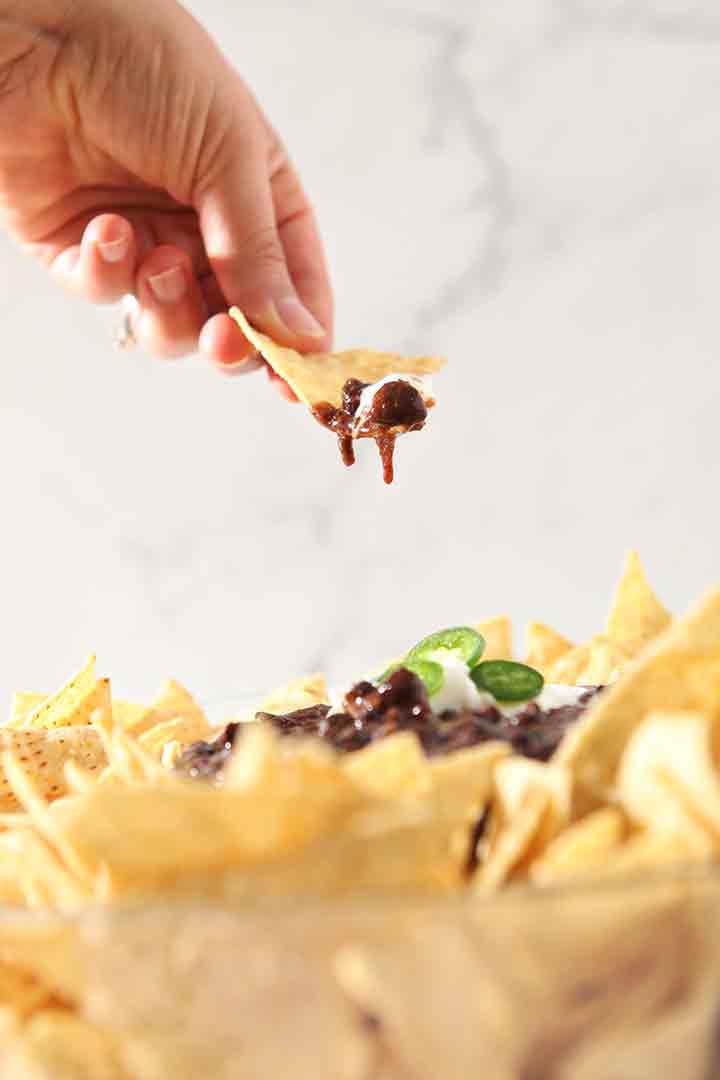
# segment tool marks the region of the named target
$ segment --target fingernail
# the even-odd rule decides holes
[[[127,252],[130,251],[130,238],[126,237],[119,237],[118,240],[101,240],[95,241],[101,259],[105,262],[121,262],[127,256]]]
[[[292,333],[310,337],[321,337],[325,335],[325,330],[321,325],[302,303],[295,296],[288,296],[275,302],[276,310],[282,322]]]
[[[148,277],[148,283],[156,299],[163,303],[176,303],[186,294],[187,285],[185,273],[181,267],[177,266]]]

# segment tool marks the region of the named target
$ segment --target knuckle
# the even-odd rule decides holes
[[[242,252],[245,258],[251,261],[256,271],[259,267],[266,271],[273,272],[285,269],[285,256],[276,231],[273,227],[266,227],[248,235],[242,246]]]

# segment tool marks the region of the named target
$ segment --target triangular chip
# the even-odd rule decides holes
[[[73,762],[87,772],[99,773],[106,763],[106,755],[100,735],[92,726],[80,725],[50,729],[22,730],[0,729],[0,760],[7,751],[14,753],[24,770],[32,779],[37,790],[48,800],[57,798],[69,791],[65,773],[65,764]],[[0,810],[17,809],[18,801],[0,766]]]
[[[356,752],[348,755],[342,763],[344,770],[360,788],[374,796],[385,797],[424,794],[432,787],[432,772],[419,740],[413,731],[399,731]]]
[[[720,781],[712,757],[712,723],[709,717],[695,713],[652,713],[633,734],[623,755],[618,776],[617,793],[632,819],[654,831],[680,833],[690,844],[701,827],[712,838],[715,851],[720,847]],[[702,844],[694,844],[702,850]]]
[[[596,635],[588,644],[588,654],[587,661],[583,669],[579,672],[577,680],[579,685],[598,686],[604,686],[616,681],[624,668],[630,661],[631,657],[621,646],[603,635]]]
[[[475,628],[485,639],[485,649],[482,656],[483,660],[512,659],[513,655],[512,626],[509,616],[501,615],[476,624]]]
[[[590,644],[574,646],[563,654],[554,662],[547,667],[544,673],[547,682],[556,684],[571,685],[583,685],[582,676],[590,660]]]
[[[108,680],[97,680],[95,669],[95,657],[91,656],[79,673],[74,676],[56,693],[46,698],[21,721],[13,723],[9,726],[26,729],[49,728],[89,724],[92,713],[105,702],[109,689]]]
[[[112,712],[114,722],[124,729],[135,733],[139,730],[145,730],[147,726],[145,722],[151,711],[151,707],[141,704],[117,699],[112,702]]]
[[[50,695],[43,693],[17,691],[13,694],[9,722],[9,726],[17,727],[21,725],[35,709],[47,699]]]
[[[567,653],[573,648],[572,643],[552,628],[539,621],[531,621],[528,625],[526,634],[527,654],[526,663],[547,675],[549,669]]]
[[[212,736],[212,729],[204,716],[179,716],[172,719],[161,722],[146,730],[138,739],[140,746],[158,760],[162,760],[165,746],[172,741],[176,741],[182,746],[186,746],[195,742],[209,740]]]
[[[41,1011],[8,1040],[3,1075],[10,1079],[22,1077],[33,1078],[50,1077],[56,1080],[120,1080],[128,1075],[122,1063],[120,1040],[114,1035],[95,1027],[74,1013],[62,1008],[48,1008]]]
[[[557,751],[556,760],[574,771],[579,806],[593,807],[606,800],[610,793],[621,757],[629,738],[651,711],[685,710],[702,712],[715,719],[720,716],[720,588],[711,590],[686,616],[672,624],[643,654],[627,668],[622,678],[602,695],[575,727],[570,729]]]
[[[118,713],[125,722],[121,725],[138,738],[158,725],[181,718],[196,723],[199,729],[207,729],[207,722],[204,711],[187,689],[174,679],[168,679],[160,693],[151,706],[133,716],[131,709],[142,709],[124,702],[124,708]]]
[[[317,704],[329,704],[328,690],[325,676],[321,673],[316,673],[293,681],[275,690],[262,701],[259,711],[280,715]]]
[[[631,656],[635,656],[648,644],[668,627],[671,621],[671,616],[661,603],[650,586],[637,551],[632,550],[627,553],[622,577],[616,589],[607,623],[607,636]]]
[[[311,407],[321,402],[328,402],[339,407],[341,403],[343,386],[348,379],[356,378],[365,383],[373,383],[391,374],[427,375],[442,369],[445,359],[434,357],[410,357],[361,349],[335,353],[322,353],[302,355],[291,348],[280,346],[264,334],[252,327],[239,309],[231,308],[230,314],[242,329],[244,335],[277,374],[283,378],[302,402]]]
[[[618,849],[624,838],[627,828],[624,816],[620,810],[614,807],[606,807],[592,813],[560,833],[548,846],[540,858],[534,862],[530,870],[530,879],[539,884],[550,884],[559,880],[572,878],[584,873],[595,872],[600,869],[610,853]]]

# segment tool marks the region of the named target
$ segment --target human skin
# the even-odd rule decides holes
[[[318,351],[331,346],[333,298],[313,210],[283,146],[245,83],[194,18],[173,0],[0,0],[0,222],[23,250],[35,256],[61,285],[93,302],[108,303],[134,292],[141,305],[133,329],[142,346],[160,357],[178,357],[199,349],[224,371],[243,373],[260,363],[226,310],[236,303],[260,329],[302,351]],[[281,380],[274,379],[286,396],[293,396]]]

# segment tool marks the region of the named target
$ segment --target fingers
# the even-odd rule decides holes
[[[298,177],[291,165],[287,161],[274,174],[271,181],[273,200],[280,239],[285,255],[289,271],[299,296],[304,304],[318,319],[327,332],[327,338],[323,348],[331,347],[334,317],[334,304],[325,256],[313,209],[304,192]]]
[[[255,370],[263,365],[263,361],[258,357],[253,347],[246,340],[237,324],[226,314],[217,314],[210,318],[202,329],[199,342],[200,351],[223,372],[229,374],[242,374]]]
[[[163,245],[152,250],[141,263],[137,271],[134,290],[140,305],[140,312],[132,327],[135,337],[144,348],[160,357],[173,358],[194,352],[207,314],[201,290],[193,271],[191,258],[187,253],[169,245]]]
[[[197,208],[204,241],[211,265],[227,302],[239,306],[257,326],[282,343],[294,346],[302,351],[319,351],[328,343],[328,330],[317,317],[326,315],[326,310],[316,313],[306,307],[295,286],[288,264],[278,224],[266,153],[248,152],[247,145],[235,148],[228,142],[226,153],[211,177],[206,177],[201,191],[197,192]]]
[[[133,229],[123,217],[113,214],[103,214],[93,219],[84,230],[80,244],[72,245],[64,250],[54,260],[50,269],[54,277],[66,287],[95,303],[113,303],[132,290],[135,276],[136,246]]]
[[[226,314],[218,314],[209,319],[201,331],[199,345],[200,350],[223,373],[229,375],[240,375],[266,368],[269,379],[272,384],[287,401],[296,402],[298,399],[287,383],[268,366],[247,341],[235,321]]]

